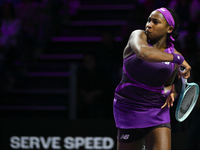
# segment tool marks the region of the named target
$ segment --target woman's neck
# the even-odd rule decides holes
[[[161,40],[157,41],[149,41],[149,44],[153,46],[151,47],[154,47],[163,51],[167,48],[166,40],[164,41]]]

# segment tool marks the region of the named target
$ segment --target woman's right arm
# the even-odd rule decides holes
[[[151,62],[172,62],[173,60],[173,55],[162,51],[154,47],[149,46],[147,42],[147,37],[144,31],[145,30],[136,30],[132,32],[129,39],[127,47],[131,49],[137,56],[139,58],[146,61]]]
[[[144,31],[145,30],[136,30],[131,33],[131,34],[127,45],[125,49],[129,53],[135,53],[137,57],[143,60],[150,62],[173,62],[174,56],[173,54],[170,54],[163,51],[157,48],[149,46],[147,42],[147,37]],[[189,64],[184,60],[180,66],[183,66],[187,69],[183,72],[178,71],[179,77],[182,76],[185,78],[189,78],[190,76],[190,72],[191,68]],[[182,54],[175,50],[174,53],[181,55]],[[124,55],[128,55],[130,54],[126,54],[126,51]]]

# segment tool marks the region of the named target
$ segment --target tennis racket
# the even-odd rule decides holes
[[[192,111],[197,101],[199,94],[199,86],[195,83],[188,83],[186,78],[181,77],[182,81],[182,88],[181,92],[176,109],[175,113],[175,117],[177,120],[177,121],[181,122],[185,120],[189,115]]]

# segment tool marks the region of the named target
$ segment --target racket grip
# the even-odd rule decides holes
[[[179,69],[181,72],[184,72],[186,68],[184,66],[180,66]]]
[[[179,69],[181,72],[184,72],[186,68],[184,66],[180,66]],[[187,79],[186,79],[182,77],[181,77],[183,85],[184,84],[188,83],[187,82]]]
[[[186,79],[182,77],[181,76],[182,82],[184,85],[187,83],[187,79]]]

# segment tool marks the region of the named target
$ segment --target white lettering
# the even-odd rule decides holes
[[[52,144],[52,148],[55,149],[61,149],[60,142],[61,138],[59,137],[53,137]]]
[[[64,142],[64,148],[67,149],[81,149],[79,148],[84,147],[84,149],[106,149],[108,150],[113,148],[114,146],[114,140],[112,138],[108,137],[84,137],[86,138],[80,137],[65,137]]]
[[[103,137],[103,149],[112,149],[114,147],[114,143],[113,139],[109,137],[105,137],[104,139]]]
[[[40,142],[38,138],[39,137],[30,137],[30,149],[34,149],[35,148],[40,149]]]
[[[28,137],[21,137],[21,148],[24,149],[28,149],[29,148],[28,144],[29,145]]]
[[[65,142],[64,147],[67,149],[74,149],[75,145],[74,147],[74,138],[72,137],[67,137],[65,138],[64,139],[64,144]]]
[[[30,136],[32,137],[24,136],[21,137],[13,136],[10,139],[10,147],[13,149],[27,149],[25,150],[32,149],[64,149],[62,148],[69,149],[80,149],[85,148],[83,149],[93,150],[97,149],[98,150],[102,149],[106,149],[108,150],[113,148],[114,146],[114,141],[112,138],[108,137],[65,137],[63,141],[64,143],[63,147],[59,144],[61,144],[61,137],[47,137],[47,138],[40,136],[42,137]]]
[[[102,143],[101,140],[102,142],[102,138],[100,137],[95,137],[94,140],[94,149],[102,149],[102,145],[101,147]]]
[[[93,149],[93,138],[91,137],[86,137],[85,140],[85,149]]]
[[[11,148],[15,149],[19,149],[20,147],[20,141],[19,137],[14,136],[10,138],[10,144]]]
[[[43,148],[45,149],[49,149],[50,147],[51,141],[51,137],[48,137],[46,142],[44,137],[40,137],[40,140]]]
[[[76,137],[75,140],[75,149],[79,149],[79,147],[84,146],[85,143],[84,138],[80,137]]]

